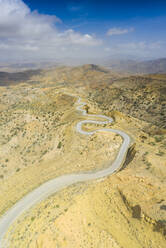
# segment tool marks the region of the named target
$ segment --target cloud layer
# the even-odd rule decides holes
[[[70,28],[66,28],[67,25],[62,22],[56,15],[42,15],[36,11],[32,11],[22,0],[0,0],[0,61],[25,61],[46,60],[48,61],[60,59],[69,58],[83,59],[86,63],[90,63],[90,58],[93,58],[95,63],[98,57],[102,58],[108,56],[116,56],[125,55],[126,57],[129,55],[143,57],[164,57],[166,44],[160,39],[160,35],[152,38],[147,38],[145,32],[141,33],[144,28],[141,28],[139,32],[132,22],[132,24],[135,28],[114,27],[103,33],[105,22],[103,26],[101,21],[93,27],[93,31],[97,33],[102,38],[96,38],[96,36],[92,35],[90,31],[86,33],[77,32]],[[79,12],[80,8],[84,9],[79,5],[65,6],[73,12]],[[87,30],[92,30],[90,23],[86,19],[83,31],[87,27]],[[79,30],[82,23],[76,23],[75,28]],[[134,32],[127,36],[123,34]],[[127,26],[131,26],[129,22]],[[76,17],[75,22],[78,21]]]
[[[127,34],[128,33],[134,31],[134,28],[127,29],[119,28],[112,28],[108,30],[107,33],[108,36],[119,35]]]
[[[101,41],[89,34],[82,34],[71,29],[60,31],[57,28],[57,24],[62,21],[56,16],[42,15],[37,12],[32,12],[24,2],[20,0],[0,0],[0,7],[1,11],[0,20],[0,50],[1,58],[3,57],[7,59],[9,55],[13,57],[15,56],[21,59],[25,56],[31,58],[35,57],[40,59],[41,58],[54,58],[66,56],[70,56],[73,52],[81,54],[82,53],[84,54],[90,48],[100,45]]]

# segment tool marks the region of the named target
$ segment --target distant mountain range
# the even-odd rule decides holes
[[[147,61],[143,61],[125,60],[109,60],[105,61],[103,65],[113,70],[118,71],[133,73],[145,74],[162,73],[166,73],[166,58],[162,58],[162,59],[151,60]]]
[[[103,66],[116,72],[125,72],[135,74],[159,74],[166,73],[166,58],[157,59],[153,60],[147,60],[141,61],[130,59],[117,59],[109,57],[109,58],[96,59],[95,61],[87,58],[88,62],[88,64],[95,64]],[[73,66],[86,64],[86,59],[85,61],[73,60],[69,63],[70,59],[66,57],[66,59],[59,61],[58,60],[54,62],[53,61],[49,62],[18,63],[0,64],[0,71],[3,72],[19,72],[29,70],[34,70],[45,69],[54,68],[62,65]],[[95,68],[90,68],[93,69]]]
[[[33,70],[46,69],[54,67],[54,68],[59,65],[61,64],[58,62],[31,62],[33,63],[27,62],[20,62],[18,63],[0,63],[0,72],[20,72],[29,70]]]

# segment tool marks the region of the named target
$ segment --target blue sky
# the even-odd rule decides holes
[[[40,13],[54,15],[58,16],[63,22],[65,24],[70,27],[73,27],[78,30],[83,32],[88,31],[99,33],[108,28],[115,25],[129,26],[133,24],[136,25],[143,24],[143,22],[149,22],[149,20],[154,20],[159,18],[166,17],[166,0],[131,0],[98,0],[70,1],[62,0],[58,1],[52,0],[24,0],[32,10],[38,10]],[[159,26],[162,31],[166,31],[163,28],[166,23],[163,23],[163,27]],[[100,30],[98,27],[99,24]]]
[[[69,20],[73,17],[74,18],[80,16],[80,14],[86,14],[90,19],[105,20],[123,20],[135,17],[135,16],[142,17],[151,17],[162,16],[166,14],[166,0],[137,0],[133,1],[129,0],[119,0],[115,1],[109,0],[93,0],[71,1],[63,0],[59,1],[53,0],[25,0],[25,3],[33,10],[38,9],[39,12],[45,14],[55,14],[64,20]]]
[[[60,0],[0,0],[0,7],[1,11],[0,22],[0,47],[1,59],[7,59],[9,56],[20,59],[26,58],[30,60],[36,59],[38,60],[71,57],[82,58],[91,57],[95,58],[102,57],[119,57],[147,59],[163,57],[166,57],[166,0],[160,0],[156,1],[142,0],[122,0],[111,1],[105,0],[101,1],[97,0],[72,1]]]

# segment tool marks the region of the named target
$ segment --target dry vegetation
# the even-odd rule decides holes
[[[117,174],[100,181],[96,181],[72,186],[47,199],[36,206],[18,219],[11,228],[12,232],[7,233],[12,241],[10,248],[22,248],[26,247],[35,248],[74,247],[133,248],[164,248],[166,231],[166,196],[165,192],[166,182],[166,151],[165,120],[166,116],[165,105],[165,83],[166,79],[165,75],[130,76],[117,74],[93,65],[86,65],[78,68],[63,67],[46,71],[39,75],[35,75],[28,80],[26,84],[20,84],[15,86],[1,87],[0,100],[0,108],[1,114],[0,127],[1,131],[0,136],[0,186],[1,190],[0,197],[0,209],[2,213],[25,194],[43,182],[62,174],[97,169],[101,169],[114,159],[122,141],[120,137],[113,134],[101,133],[86,137],[75,133],[75,124],[83,118],[75,109],[76,98],[67,94],[79,95],[86,100],[89,113],[102,113],[114,118],[113,128],[124,130],[132,137],[135,143],[129,152],[126,162],[122,170]],[[97,128],[89,124],[86,129],[91,130]]]
[[[107,83],[108,84],[96,86],[97,90],[94,92],[94,85],[91,86],[92,90],[90,90],[89,97],[94,101],[98,103],[99,107],[105,111],[110,112],[116,110],[124,113],[125,114],[129,115],[156,125],[157,126],[162,128],[166,128],[166,97],[165,99],[166,91],[166,77],[162,77],[140,76],[130,76],[132,77],[123,78],[116,80],[111,84]]]

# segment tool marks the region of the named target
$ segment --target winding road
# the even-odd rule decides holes
[[[81,112],[84,116],[102,118],[107,121],[85,120],[81,121],[77,123],[76,127],[76,131],[84,135],[91,135],[98,131],[102,131],[111,132],[118,134],[123,137],[123,142],[121,146],[118,154],[116,158],[112,164],[107,168],[100,171],[74,174],[64,175],[49,181],[43,184],[33,191],[31,192],[19,201],[0,218],[0,248],[6,248],[10,246],[5,239],[4,236],[8,229],[11,224],[24,212],[33,206],[37,203],[45,199],[52,194],[57,192],[66,187],[75,183],[98,179],[112,174],[120,168],[125,160],[128,149],[130,147],[131,141],[130,137],[125,132],[118,130],[114,129],[110,129],[104,128],[89,132],[83,130],[82,127],[83,124],[91,123],[94,124],[105,124],[112,123],[113,119],[109,117],[102,115],[93,115],[87,114],[83,108],[86,104],[85,102],[81,102],[81,98],[78,98],[77,105],[78,103],[77,110]]]

